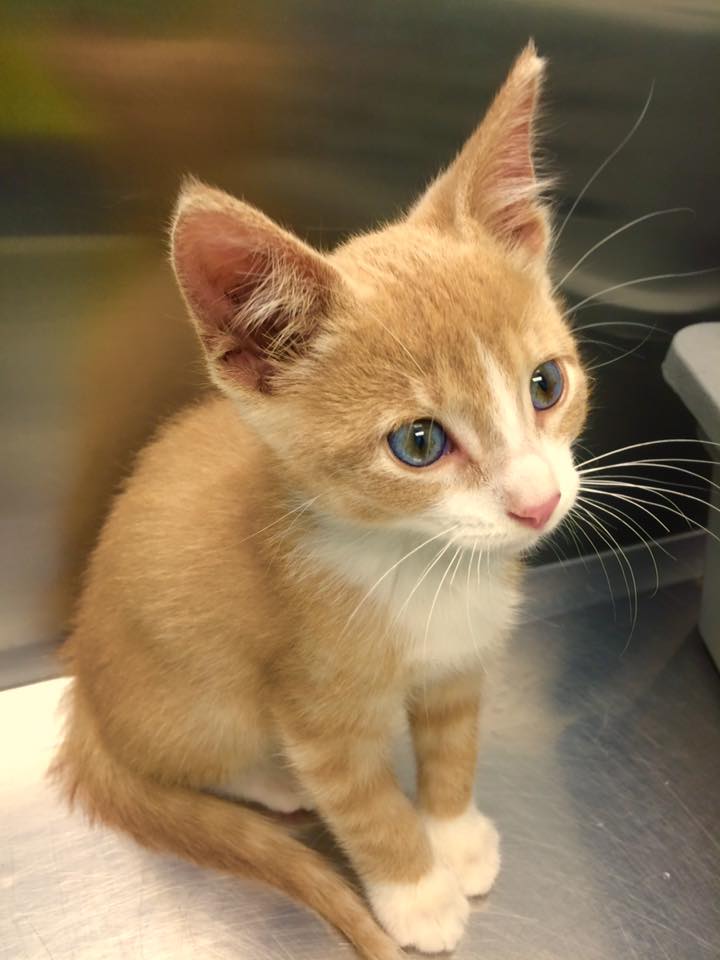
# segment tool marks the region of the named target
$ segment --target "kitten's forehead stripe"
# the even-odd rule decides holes
[[[487,443],[484,443],[475,423],[469,418],[459,415],[454,411],[448,410],[444,417],[448,427],[457,441],[476,464],[482,465],[487,449]]]
[[[480,346],[479,354],[487,386],[486,390],[489,407],[492,412],[488,420],[490,429],[501,446],[509,452],[517,450],[523,443],[527,433],[528,426],[519,401],[521,395],[517,385],[487,350]]]

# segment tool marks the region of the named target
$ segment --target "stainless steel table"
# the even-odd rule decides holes
[[[455,955],[460,960],[714,960],[720,959],[720,680],[696,632],[699,586],[693,579],[641,597],[637,629],[631,638],[621,601],[617,621],[600,591],[583,596],[581,607],[551,614],[559,596],[573,597],[566,576],[559,568],[535,580],[536,611],[546,614],[521,628],[496,669],[477,788],[482,807],[498,821],[504,837],[504,868],[497,886],[486,902],[475,905],[467,936]],[[0,781],[0,959],[9,960],[335,960],[354,956],[349,947],[312,915],[272,891],[147,852],[103,829],[91,829],[61,806],[42,777],[60,728],[56,708],[66,681],[51,680],[0,694],[0,729],[3,741]],[[399,759],[406,777],[411,775],[405,747]],[[319,830],[313,842],[329,845]]]

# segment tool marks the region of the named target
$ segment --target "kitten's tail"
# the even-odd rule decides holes
[[[145,848],[173,853],[206,867],[263,881],[316,911],[345,935],[365,960],[400,960],[402,952],[377,924],[362,900],[341,878],[326,859],[289,835],[281,825],[245,806],[187,788],[162,784],[131,771],[108,754],[91,727],[81,725],[75,712],[64,743],[49,773],[58,781],[71,804],[79,802],[91,818],[128,833]]]

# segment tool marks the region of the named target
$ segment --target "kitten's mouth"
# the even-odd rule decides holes
[[[471,550],[504,552],[505,551],[520,553],[530,550],[555,531],[564,518],[564,513],[542,529],[534,529],[517,524],[517,529],[513,528],[506,530],[464,527],[459,530],[454,531],[448,536],[448,540],[460,547]]]

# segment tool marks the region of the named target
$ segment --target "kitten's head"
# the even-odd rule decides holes
[[[556,525],[573,504],[579,486],[570,449],[586,418],[587,385],[576,347],[547,275],[548,225],[532,160],[533,129],[543,64],[531,45],[521,54],[485,118],[451,165],[434,181],[406,217],[380,230],[354,238],[327,256],[317,252],[248,205],[194,181],[185,185],[173,228],[173,264],[206,353],[212,377],[272,447],[301,491],[318,498],[313,508],[335,518],[446,537],[487,549],[524,550]]]

